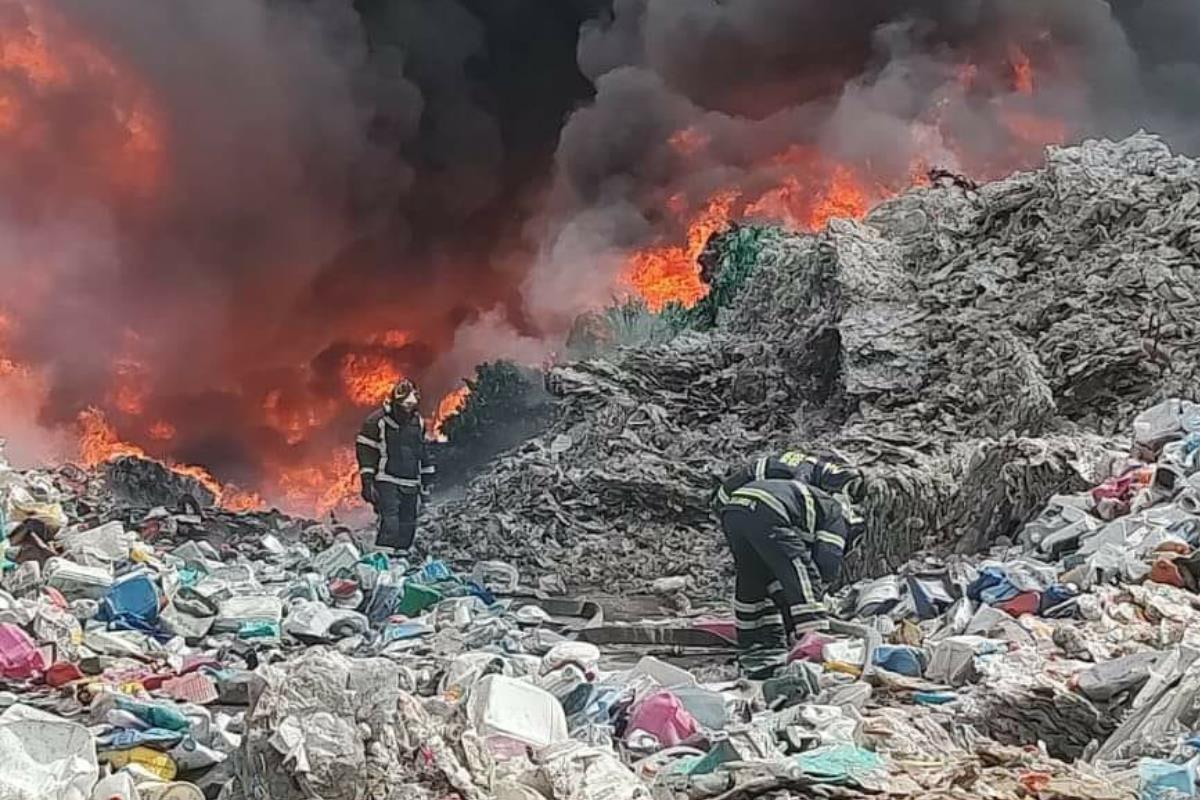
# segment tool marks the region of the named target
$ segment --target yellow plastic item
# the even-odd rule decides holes
[[[115,771],[131,765],[136,765],[148,771],[160,779],[169,782],[174,779],[178,771],[175,762],[165,753],[143,746],[138,746],[128,750],[114,751],[107,752],[101,755]]]
[[[855,677],[861,676],[862,670],[861,666],[839,661],[825,661],[824,668],[829,671],[843,673]]]

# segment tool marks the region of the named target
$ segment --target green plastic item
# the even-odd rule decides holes
[[[389,570],[390,566],[388,558],[385,554],[376,552],[368,554],[360,558],[359,562],[367,565],[379,572],[385,572]]]
[[[416,616],[443,599],[442,593],[433,587],[422,585],[408,580],[404,587],[404,593],[399,603],[395,608],[395,612],[410,617]]]
[[[281,636],[281,629],[278,623],[259,621],[261,622],[249,622],[242,624],[237,633],[237,637],[241,639],[278,638]]]
[[[173,707],[165,704],[141,702],[119,696],[115,699],[117,708],[131,713],[151,727],[174,731],[186,731],[190,729],[191,723],[187,717]]]
[[[883,768],[883,759],[875,753],[852,745],[837,745],[818,748],[795,756],[793,760],[804,773],[825,782],[836,784],[856,783],[866,778],[872,773]]]

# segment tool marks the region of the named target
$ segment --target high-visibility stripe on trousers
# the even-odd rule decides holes
[[[810,545],[803,540],[801,532],[788,527],[768,504],[728,506],[722,513],[722,527],[734,558],[736,577],[733,609],[743,664],[783,663],[789,641],[798,639],[804,632],[828,628],[823,585],[811,558]]]

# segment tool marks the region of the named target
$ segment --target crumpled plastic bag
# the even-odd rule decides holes
[[[85,727],[31,707],[18,704],[7,709],[0,717],[0,762],[5,766],[0,772],[0,796],[8,800],[88,800],[99,777],[99,771],[93,738]]]
[[[58,500],[40,500],[24,486],[19,485],[10,487],[8,501],[8,517],[11,522],[19,522],[27,520],[37,520],[43,523],[52,534],[67,525],[68,521],[66,514]],[[51,486],[51,497],[57,497]]]
[[[635,774],[611,753],[574,742],[544,750],[542,755],[546,760],[544,771],[552,786],[556,800],[648,800],[651,796],[648,789]]]

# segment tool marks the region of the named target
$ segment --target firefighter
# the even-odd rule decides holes
[[[356,453],[362,485],[362,498],[374,507],[378,516],[377,547],[405,551],[411,548],[415,535],[419,506],[435,471],[428,458],[424,422],[419,412],[419,392],[411,381],[404,379],[395,384],[388,400],[366,419],[356,440]]]
[[[789,451],[778,454],[765,456],[732,472],[724,478],[713,499],[718,508],[728,502],[729,496],[737,489],[755,480],[780,479],[795,479],[834,495],[843,495],[852,503],[861,503],[864,484],[862,475],[859,470],[833,458],[805,453],[800,451]]]
[[[839,579],[845,554],[856,545],[864,526],[844,494],[841,498],[794,477],[751,480],[729,491],[720,507],[721,525],[734,558],[736,578],[734,610],[742,670],[751,678],[769,677],[783,663],[787,648],[807,632],[827,629],[828,623],[824,594]]]

